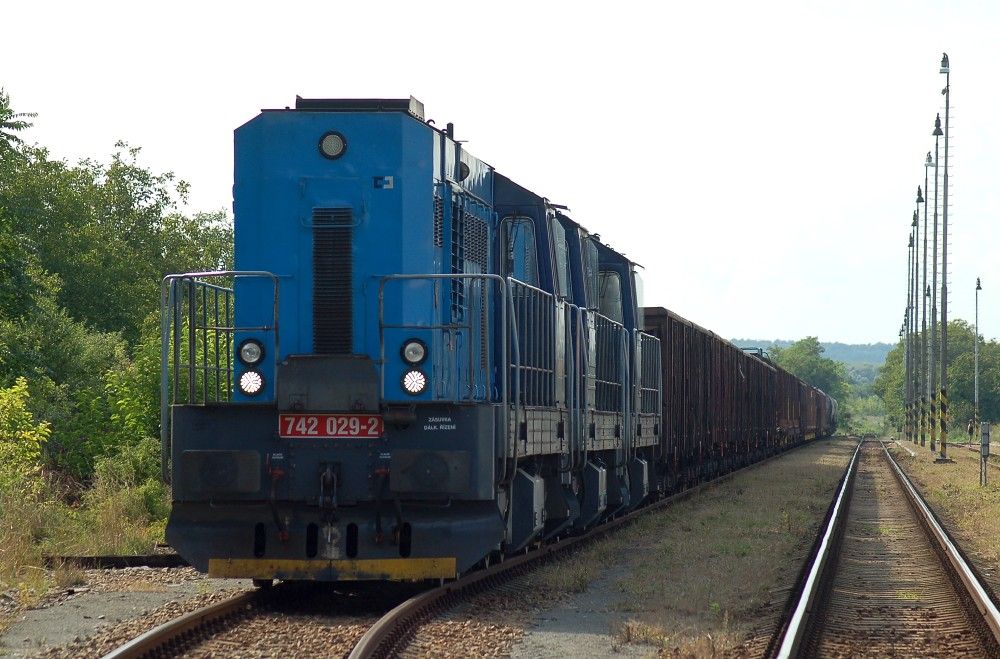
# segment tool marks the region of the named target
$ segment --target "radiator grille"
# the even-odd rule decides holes
[[[353,321],[352,314],[352,248],[353,218],[351,208],[315,208],[313,213],[313,318],[314,352],[318,354],[349,354],[353,353],[352,334]]]

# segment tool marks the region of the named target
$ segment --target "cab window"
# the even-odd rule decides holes
[[[505,275],[534,286],[538,286],[538,273],[534,225],[531,219],[526,217],[509,217],[504,220],[506,239],[503,269]]]
[[[644,283],[638,271],[633,270],[633,274],[634,288],[636,296],[637,313],[636,324],[639,329],[641,329],[645,326],[644,313],[643,309],[644,305]]]
[[[584,242],[583,259],[583,266],[586,283],[587,306],[591,309],[595,309],[599,307],[599,286],[598,265],[599,261],[598,250],[596,243],[593,239],[588,238]]]
[[[563,298],[570,298],[569,263],[568,245],[565,230],[560,222],[552,217],[551,224],[552,229],[551,232],[554,251],[557,280],[555,284],[555,291],[557,295]]]
[[[599,298],[599,313],[619,323],[623,322],[621,285],[621,281],[619,273],[614,271],[601,271],[598,278]]]

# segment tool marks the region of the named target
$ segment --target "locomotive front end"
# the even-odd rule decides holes
[[[321,580],[454,578],[500,546],[505,521],[496,503],[498,436],[506,436],[506,342],[493,340],[503,326],[504,281],[490,273],[490,237],[494,229],[492,168],[466,153],[450,134],[424,122],[422,105],[413,100],[347,100],[298,99],[295,109],[265,111],[235,131],[235,271],[222,273],[191,273],[166,278],[163,290],[163,414],[164,470],[172,485],[174,503],[166,540],[197,568],[217,576]]]

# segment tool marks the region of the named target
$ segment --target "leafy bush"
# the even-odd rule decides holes
[[[46,536],[45,530],[48,520],[42,464],[42,448],[51,431],[46,422],[36,423],[28,407],[29,392],[27,381],[19,377],[10,388],[0,389],[0,589],[14,585],[39,591],[37,575],[32,579],[30,566],[38,565],[41,557],[39,541]],[[22,583],[27,573],[29,586]]]
[[[0,489],[10,492],[36,493],[41,489],[42,448],[50,434],[50,426],[47,422],[36,423],[28,407],[29,392],[26,378],[18,378],[12,387],[0,390]]]

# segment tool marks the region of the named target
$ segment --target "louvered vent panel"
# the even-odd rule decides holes
[[[440,247],[443,245],[443,221],[444,217],[443,200],[440,196],[434,195],[433,223],[433,231],[434,247]]]
[[[318,354],[349,354],[353,353],[352,334],[353,323],[352,312],[352,244],[353,220],[351,208],[318,208],[313,210],[313,318],[314,352]]]
[[[465,211],[461,204],[453,199],[452,212],[451,237],[451,274],[457,274],[464,273],[464,249],[465,243],[464,239]],[[454,279],[451,285],[451,297],[452,317],[455,321],[464,319],[465,301],[465,283],[463,279]]]
[[[486,223],[472,215],[467,213],[465,224],[464,247],[464,256],[467,261],[477,264],[480,272],[487,273],[487,261],[488,233]]]
[[[480,310],[480,365],[484,370],[488,365],[487,361],[488,357],[488,340],[489,322],[487,301],[485,299],[481,301]],[[486,295],[485,290],[483,295]]]
[[[464,253],[467,272],[487,273],[488,269],[488,230],[486,222],[470,214],[465,215]],[[487,305],[485,300],[480,300],[480,367],[487,368],[487,334],[488,322]],[[479,289],[485,294],[485,286]],[[469,266],[474,263],[477,268]]]

